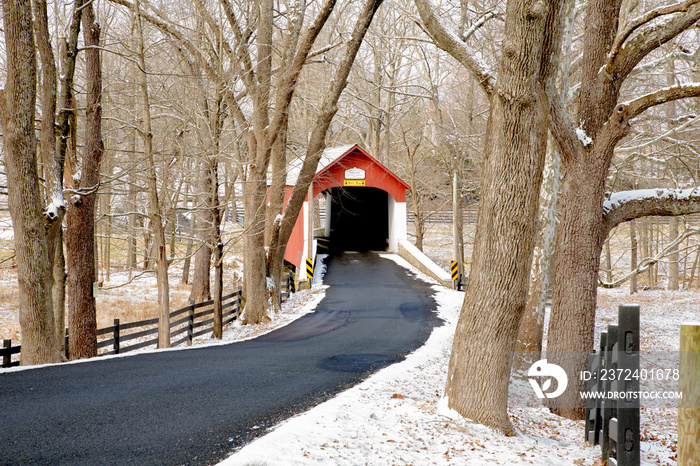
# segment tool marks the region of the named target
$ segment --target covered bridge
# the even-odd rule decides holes
[[[287,246],[285,260],[299,269],[307,258],[314,258],[321,240],[323,247],[333,251],[389,251],[398,252],[399,242],[406,240],[406,190],[411,187],[358,145],[348,145],[326,149],[321,158],[310,191],[313,197],[311,205],[318,203],[325,206],[325,212],[320,221],[311,218],[310,207],[308,194]],[[300,169],[301,163],[289,169],[285,202],[289,199]]]

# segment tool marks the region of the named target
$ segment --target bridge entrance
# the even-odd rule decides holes
[[[327,194],[326,213],[326,221],[330,222],[329,229],[329,245],[332,251],[386,251],[389,245],[389,196],[387,192],[377,188],[367,187],[336,187],[329,190]]]
[[[296,267],[304,277],[307,261],[313,262],[318,248],[339,251],[389,251],[398,252],[399,242],[406,240],[406,190],[411,188],[391,171],[356,144],[327,149],[323,152],[312,184],[287,246],[285,260]],[[288,170],[286,200],[290,196],[300,173],[301,161],[296,161]],[[325,200],[325,216],[320,207],[320,198]]]

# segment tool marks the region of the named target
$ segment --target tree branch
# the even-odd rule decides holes
[[[689,28],[700,19],[700,0],[687,0],[679,4],[661,8],[650,12],[639,20],[633,22],[618,38],[614,44],[605,67],[605,72],[610,76],[614,76],[618,79],[625,79],[638,63],[652,51],[671,40],[678,35]],[[677,15],[662,24],[649,26],[640,31],[635,35],[630,37],[633,31],[649,23],[652,19],[670,14]],[[661,10],[668,10],[668,13],[662,13]]]
[[[599,279],[599,285],[604,288],[614,288],[620,285],[632,277],[646,270],[651,266],[657,263],[661,260],[674,252],[678,252],[677,246],[689,237],[700,234],[700,229],[694,228],[686,228],[686,230],[662,250],[653,257],[642,260],[635,269],[619,279],[613,282],[604,282]]]
[[[466,31],[462,34],[461,39],[464,43],[479,29],[484,25],[491,19],[497,17],[501,18],[501,14],[494,11],[492,11],[481,17],[479,20],[478,20]]]
[[[567,111],[564,103],[556,89],[553,85],[547,86],[547,91],[542,84],[539,88],[540,96],[548,110],[548,117],[549,127],[552,134],[560,149],[563,159],[571,159],[576,157],[583,146],[581,141],[576,135],[576,131]]]
[[[623,222],[647,216],[676,216],[700,212],[700,187],[681,190],[677,189],[653,189],[626,191],[614,193],[605,201],[603,207],[604,211],[601,237],[606,237],[613,228]]]
[[[645,95],[625,104],[627,108],[627,118],[630,119],[639,115],[651,107],[673,101],[687,98],[700,96],[700,83],[692,83],[694,84],[683,85],[666,88],[650,94]]]
[[[275,107],[275,113],[269,126],[267,133],[267,137],[272,139],[270,145],[277,136],[278,130],[286,119],[286,115],[294,93],[299,76],[307,59],[316,39],[335,7],[336,0],[327,0],[316,18],[312,24],[301,39],[299,47],[283,78]]]
[[[700,0],[687,0],[677,4],[663,6],[648,12],[642,16],[628,23],[625,28],[617,36],[610,51],[608,65],[609,66],[613,63],[620,52],[625,42],[637,29],[647,24],[653,20],[662,16],[682,12],[686,12],[691,5],[700,2]],[[610,68],[608,72],[612,71]]]
[[[242,78],[248,89],[250,95],[254,95],[257,80],[254,73],[252,61],[247,45],[247,41],[243,34],[241,29],[236,19],[231,6],[228,0],[220,0],[221,5],[223,7],[237,43],[236,52],[239,59],[243,67]]]
[[[448,30],[440,18],[431,0],[414,0],[422,20],[427,30],[436,42],[440,48],[448,53],[467,69],[481,85],[483,90],[490,99],[496,83],[496,79],[494,75],[485,63],[475,58],[473,51],[453,32]]]

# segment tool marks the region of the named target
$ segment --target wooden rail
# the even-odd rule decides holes
[[[157,346],[158,318],[154,318],[135,322],[121,323],[119,319],[114,319],[114,325],[97,330],[98,339],[106,336],[110,338],[99,340],[97,346],[98,350],[110,348],[97,356],[121,354],[153,345]],[[198,303],[191,302],[189,305],[170,313],[171,347],[175,347],[183,344],[191,345],[193,339],[213,330],[213,299]],[[239,316],[242,294],[240,286],[237,291],[222,297],[222,325],[226,325],[236,320]],[[20,354],[22,345],[12,346],[11,339],[4,339],[2,348],[0,348],[0,367],[5,368],[19,365],[19,360],[12,361],[12,356]],[[294,277],[292,272],[288,272],[281,280],[281,302],[286,301],[295,291]],[[123,344],[134,340],[155,335],[156,337],[126,345]],[[67,358],[69,355],[69,338],[67,328],[65,344]]]
[[[155,318],[122,324],[119,319],[114,319],[114,325],[97,330],[97,337],[110,337],[98,341],[98,350],[109,348],[97,356],[121,354],[153,345],[157,346],[158,318]],[[198,303],[191,303],[187,306],[170,313],[171,346],[175,347],[186,343],[190,345],[195,337],[203,335],[213,329],[213,299]],[[222,298],[222,325],[226,325],[236,320],[240,313],[242,291],[240,287],[236,291],[227,295]],[[5,339],[0,350],[0,360],[3,368],[19,365],[19,361],[12,361],[12,356],[21,353],[21,345],[12,347],[11,340]],[[66,329],[66,356],[69,357],[69,335]],[[128,344],[135,340],[154,335],[156,337]]]

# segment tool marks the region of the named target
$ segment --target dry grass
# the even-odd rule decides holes
[[[158,317],[159,311],[155,278],[154,273],[142,277],[127,285],[110,289],[100,289],[96,302],[97,322],[97,328],[104,328],[112,326],[116,317],[123,323],[134,322]],[[19,321],[18,289],[15,269],[0,269],[0,339],[11,339],[15,343],[21,343],[21,332]],[[173,267],[169,274],[170,282],[170,306],[171,312],[189,305],[190,285],[181,284],[181,269]],[[234,290],[237,286],[235,275],[230,269],[240,267],[240,258],[230,258],[225,265],[224,293]],[[126,281],[127,275],[116,267],[112,272],[113,276],[112,282],[105,285],[117,285],[122,278]]]

